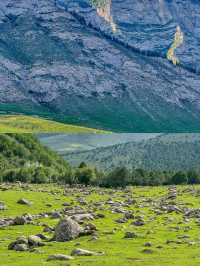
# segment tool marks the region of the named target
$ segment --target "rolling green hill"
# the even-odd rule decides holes
[[[4,115],[0,116],[0,133],[35,133],[48,132],[77,133],[105,133],[106,131],[89,128],[67,124],[57,122],[37,117],[28,116],[20,115]]]
[[[163,134],[156,137],[138,142],[129,142],[106,147],[99,148],[88,151],[81,152],[65,153],[64,158],[74,165],[78,165],[80,162],[84,161],[89,164],[108,171],[119,166],[125,166],[129,168],[141,168],[149,170],[187,170],[193,168],[200,168],[200,134]]]

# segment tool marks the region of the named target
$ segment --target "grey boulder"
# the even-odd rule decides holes
[[[69,217],[65,217],[60,220],[55,229],[55,231],[54,235],[53,240],[60,242],[63,242],[68,241],[77,238],[83,230],[82,229],[79,224],[75,221],[74,221],[70,218]]]

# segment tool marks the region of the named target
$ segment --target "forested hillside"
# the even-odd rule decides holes
[[[56,181],[63,180],[70,177],[71,170],[69,165],[61,158],[54,152],[45,147],[43,147],[37,139],[37,138],[30,134],[0,134],[0,181],[8,181],[12,182],[18,180],[18,181],[27,182],[40,183]]]
[[[93,165],[107,171],[119,166],[125,166],[130,169],[135,168],[141,168],[149,170],[187,170],[193,168],[200,168],[200,134],[163,134],[152,139],[148,139],[140,142],[131,142],[108,147],[98,148],[94,150],[84,152],[65,154],[64,158],[73,164],[78,165],[82,161],[84,161],[91,165]]]

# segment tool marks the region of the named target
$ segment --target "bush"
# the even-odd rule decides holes
[[[173,176],[171,180],[172,184],[178,185],[179,184],[186,184],[188,183],[188,179],[186,173],[185,173],[181,171],[178,172]]]
[[[83,168],[87,167],[87,164],[85,162],[81,162],[78,168]]]
[[[188,183],[191,184],[199,184],[200,182],[200,173],[198,171],[194,170],[190,170],[190,172],[189,170],[187,174],[188,178]]]
[[[130,181],[130,174],[126,167],[118,167],[109,173],[104,179],[102,183],[103,186],[110,187],[124,187],[128,185],[129,185]]]
[[[37,167],[37,169],[36,167],[33,175],[32,182],[33,183],[39,183],[37,184],[45,183],[49,182],[50,170],[50,169],[43,167]]]
[[[91,168],[87,167],[83,167],[85,168],[78,168],[75,175],[77,179],[78,183],[85,184],[86,186],[90,184],[92,181],[93,180],[94,180],[96,176],[95,175],[95,171]]]

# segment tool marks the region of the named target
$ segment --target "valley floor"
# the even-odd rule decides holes
[[[113,266],[140,265],[145,266],[170,265],[200,265],[200,186],[154,187],[132,187],[125,190],[115,190],[91,187],[85,188],[72,188],[54,185],[40,185],[0,184],[0,200],[4,210],[0,210],[0,265],[25,266],[48,265],[78,265]],[[79,212],[91,214],[94,219],[87,221],[83,221],[82,225],[90,223],[96,226],[97,230],[94,237],[90,235],[80,237],[74,240],[66,242],[59,242],[44,240],[45,245],[30,251],[19,252],[12,250],[8,250],[8,245],[18,237],[40,234],[46,235],[50,239],[53,235],[53,231],[44,233],[44,228],[52,228],[58,223],[60,215],[78,212],[79,205]],[[48,256],[54,254],[61,254],[70,255],[74,248],[80,248],[92,251],[104,252],[102,256],[76,256],[68,262],[56,261],[47,261]],[[23,225],[7,225],[14,217],[21,216],[27,212],[31,220]],[[21,197],[26,199],[32,204],[28,205],[16,203]],[[40,216],[33,216],[40,213]]]

